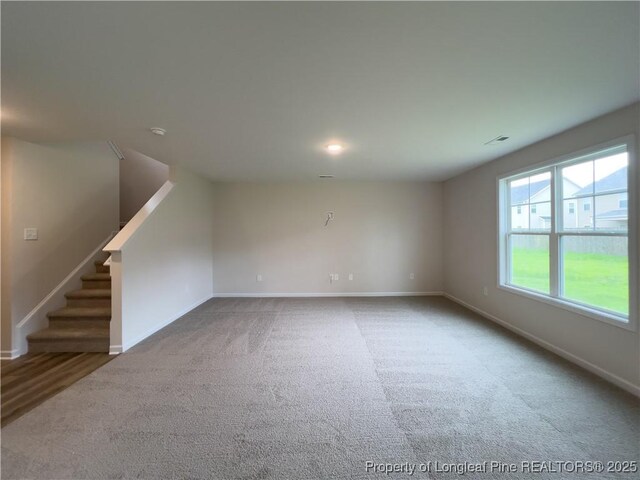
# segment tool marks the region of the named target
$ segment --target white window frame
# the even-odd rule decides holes
[[[498,239],[498,289],[553,305],[627,330],[637,331],[640,313],[639,300],[639,280],[638,251],[639,247],[638,228],[638,220],[640,212],[638,189],[640,183],[634,135],[629,135],[498,176],[497,181]],[[561,220],[562,201],[556,203],[556,198],[562,199],[562,182],[555,182],[561,167],[588,161],[589,157],[601,158],[602,152],[625,146],[628,154],[628,229],[626,234],[616,231],[564,231],[558,224]],[[561,289],[559,283],[562,278],[560,244],[563,236],[577,236],[581,234],[591,236],[628,236],[629,304],[629,315],[625,316],[566,299],[559,296]],[[549,236],[550,271],[550,294],[548,294],[509,284],[509,251],[507,243],[510,235],[522,233],[509,230],[510,219],[508,181],[543,173],[551,170],[550,200],[552,213],[550,230],[528,230],[522,234],[540,234]]]

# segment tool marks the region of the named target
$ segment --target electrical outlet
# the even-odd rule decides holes
[[[410,273],[409,275],[409,279],[412,280],[416,279],[415,278],[415,274],[414,273]]]
[[[488,288],[489,287],[485,286],[483,288],[483,294],[484,296],[488,296],[489,294]]]
[[[348,280],[351,281],[353,281],[354,277],[353,273],[350,273],[348,276]]]
[[[261,274],[258,274],[256,277],[256,281],[258,282],[262,282],[263,279]]]
[[[25,228],[24,231],[24,240],[38,240],[38,228],[34,228],[30,227],[32,228]]]

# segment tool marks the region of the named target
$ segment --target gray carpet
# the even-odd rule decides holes
[[[637,399],[442,298],[347,298],[337,299],[214,299],[2,429],[2,478],[83,479],[127,478],[298,479],[460,478],[456,473],[419,471],[430,462],[439,462],[439,471],[451,463],[495,461],[517,464],[517,473],[468,473],[465,478],[638,478],[634,475],[522,472],[520,461],[639,461],[640,406]],[[367,471],[367,462],[417,470],[390,474]]]

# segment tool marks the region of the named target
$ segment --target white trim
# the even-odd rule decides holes
[[[123,351],[122,345],[110,345],[109,351],[109,355],[116,355],[124,352]]]
[[[630,201],[636,193],[639,183],[637,176],[638,160],[636,153],[636,137],[632,133],[609,141],[507,173],[500,174],[496,178],[498,228],[497,233],[498,248],[497,265],[497,287],[514,294],[520,295],[562,308],[630,331],[637,331],[640,315],[640,297],[638,293],[640,281],[638,234],[637,214],[634,210],[633,205],[637,206],[637,201],[631,201],[628,230],[626,234],[620,232],[588,231],[574,232],[565,230],[562,224],[561,205],[554,200],[562,197],[562,182],[558,180],[561,168],[593,159],[602,158],[603,155],[618,151],[626,151],[628,155],[628,179],[627,190]],[[563,274],[561,242],[562,237],[571,235],[592,236],[623,236],[628,238],[629,292],[629,312],[627,316],[619,315],[561,297]],[[554,187],[551,192],[552,223],[550,232],[539,232],[549,237],[550,275],[550,290],[548,294],[529,291],[509,284],[511,267],[509,263],[509,239],[513,234],[534,235],[539,233],[530,230],[515,232],[511,230],[510,221],[511,216],[506,207],[510,206],[508,196],[507,181],[547,171],[551,171],[551,183]]]
[[[513,294],[519,295],[561,308],[568,311],[609,324],[630,331],[636,331],[636,325],[628,321],[628,317],[617,316],[614,311],[610,313],[603,310],[599,310],[573,300],[565,300],[561,297],[552,297],[546,294],[508,284],[498,285],[498,288]]]
[[[437,291],[430,292],[336,292],[322,293],[318,292],[304,293],[218,293],[214,293],[212,298],[291,298],[306,297],[310,298],[321,297],[406,297],[429,296],[443,296],[445,292]]]
[[[125,158],[124,156],[118,147],[113,141],[109,140],[107,142],[113,152],[119,160],[124,160]]]
[[[454,302],[490,320],[538,345],[591,372],[612,383],[640,398],[640,387],[580,357],[565,350],[519,328],[460,299],[450,294],[445,292],[444,296]]]
[[[128,341],[123,341],[123,345],[111,345],[109,352],[111,354],[115,354],[124,352],[155,333],[183,316],[207,301],[212,298],[210,294],[195,302],[175,315],[164,321],[154,326],[143,333],[135,337],[134,340]]]
[[[104,251],[110,252],[117,251],[121,251],[128,241],[136,232],[146,220],[174,188],[175,183],[171,181],[166,181],[160,188],[121,230],[117,234],[104,248]]]
[[[593,155],[600,158],[600,154],[608,150],[613,150],[622,144],[628,145],[634,142],[635,138],[633,134],[629,134],[609,141],[603,142],[596,145],[565,154],[508,172],[503,173],[498,175],[498,180],[501,180],[534,175],[553,166],[560,164],[564,167],[575,163],[579,163],[590,160],[586,157]]]
[[[19,349],[16,349],[12,350],[4,350],[0,351],[0,360],[12,360],[20,356],[21,355]]]
[[[77,275],[102,249],[115,235],[118,232],[111,232],[109,236],[95,249],[78,265],[40,302],[16,325],[16,328],[21,328],[35,316],[49,301],[66,286],[69,281],[75,280]]]

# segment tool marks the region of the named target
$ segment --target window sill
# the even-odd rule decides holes
[[[627,318],[618,316],[584,306],[557,298],[552,297],[534,291],[505,284],[499,284],[498,288],[517,295],[532,299],[590,318],[630,331],[636,331],[636,324],[632,321],[631,317]]]

